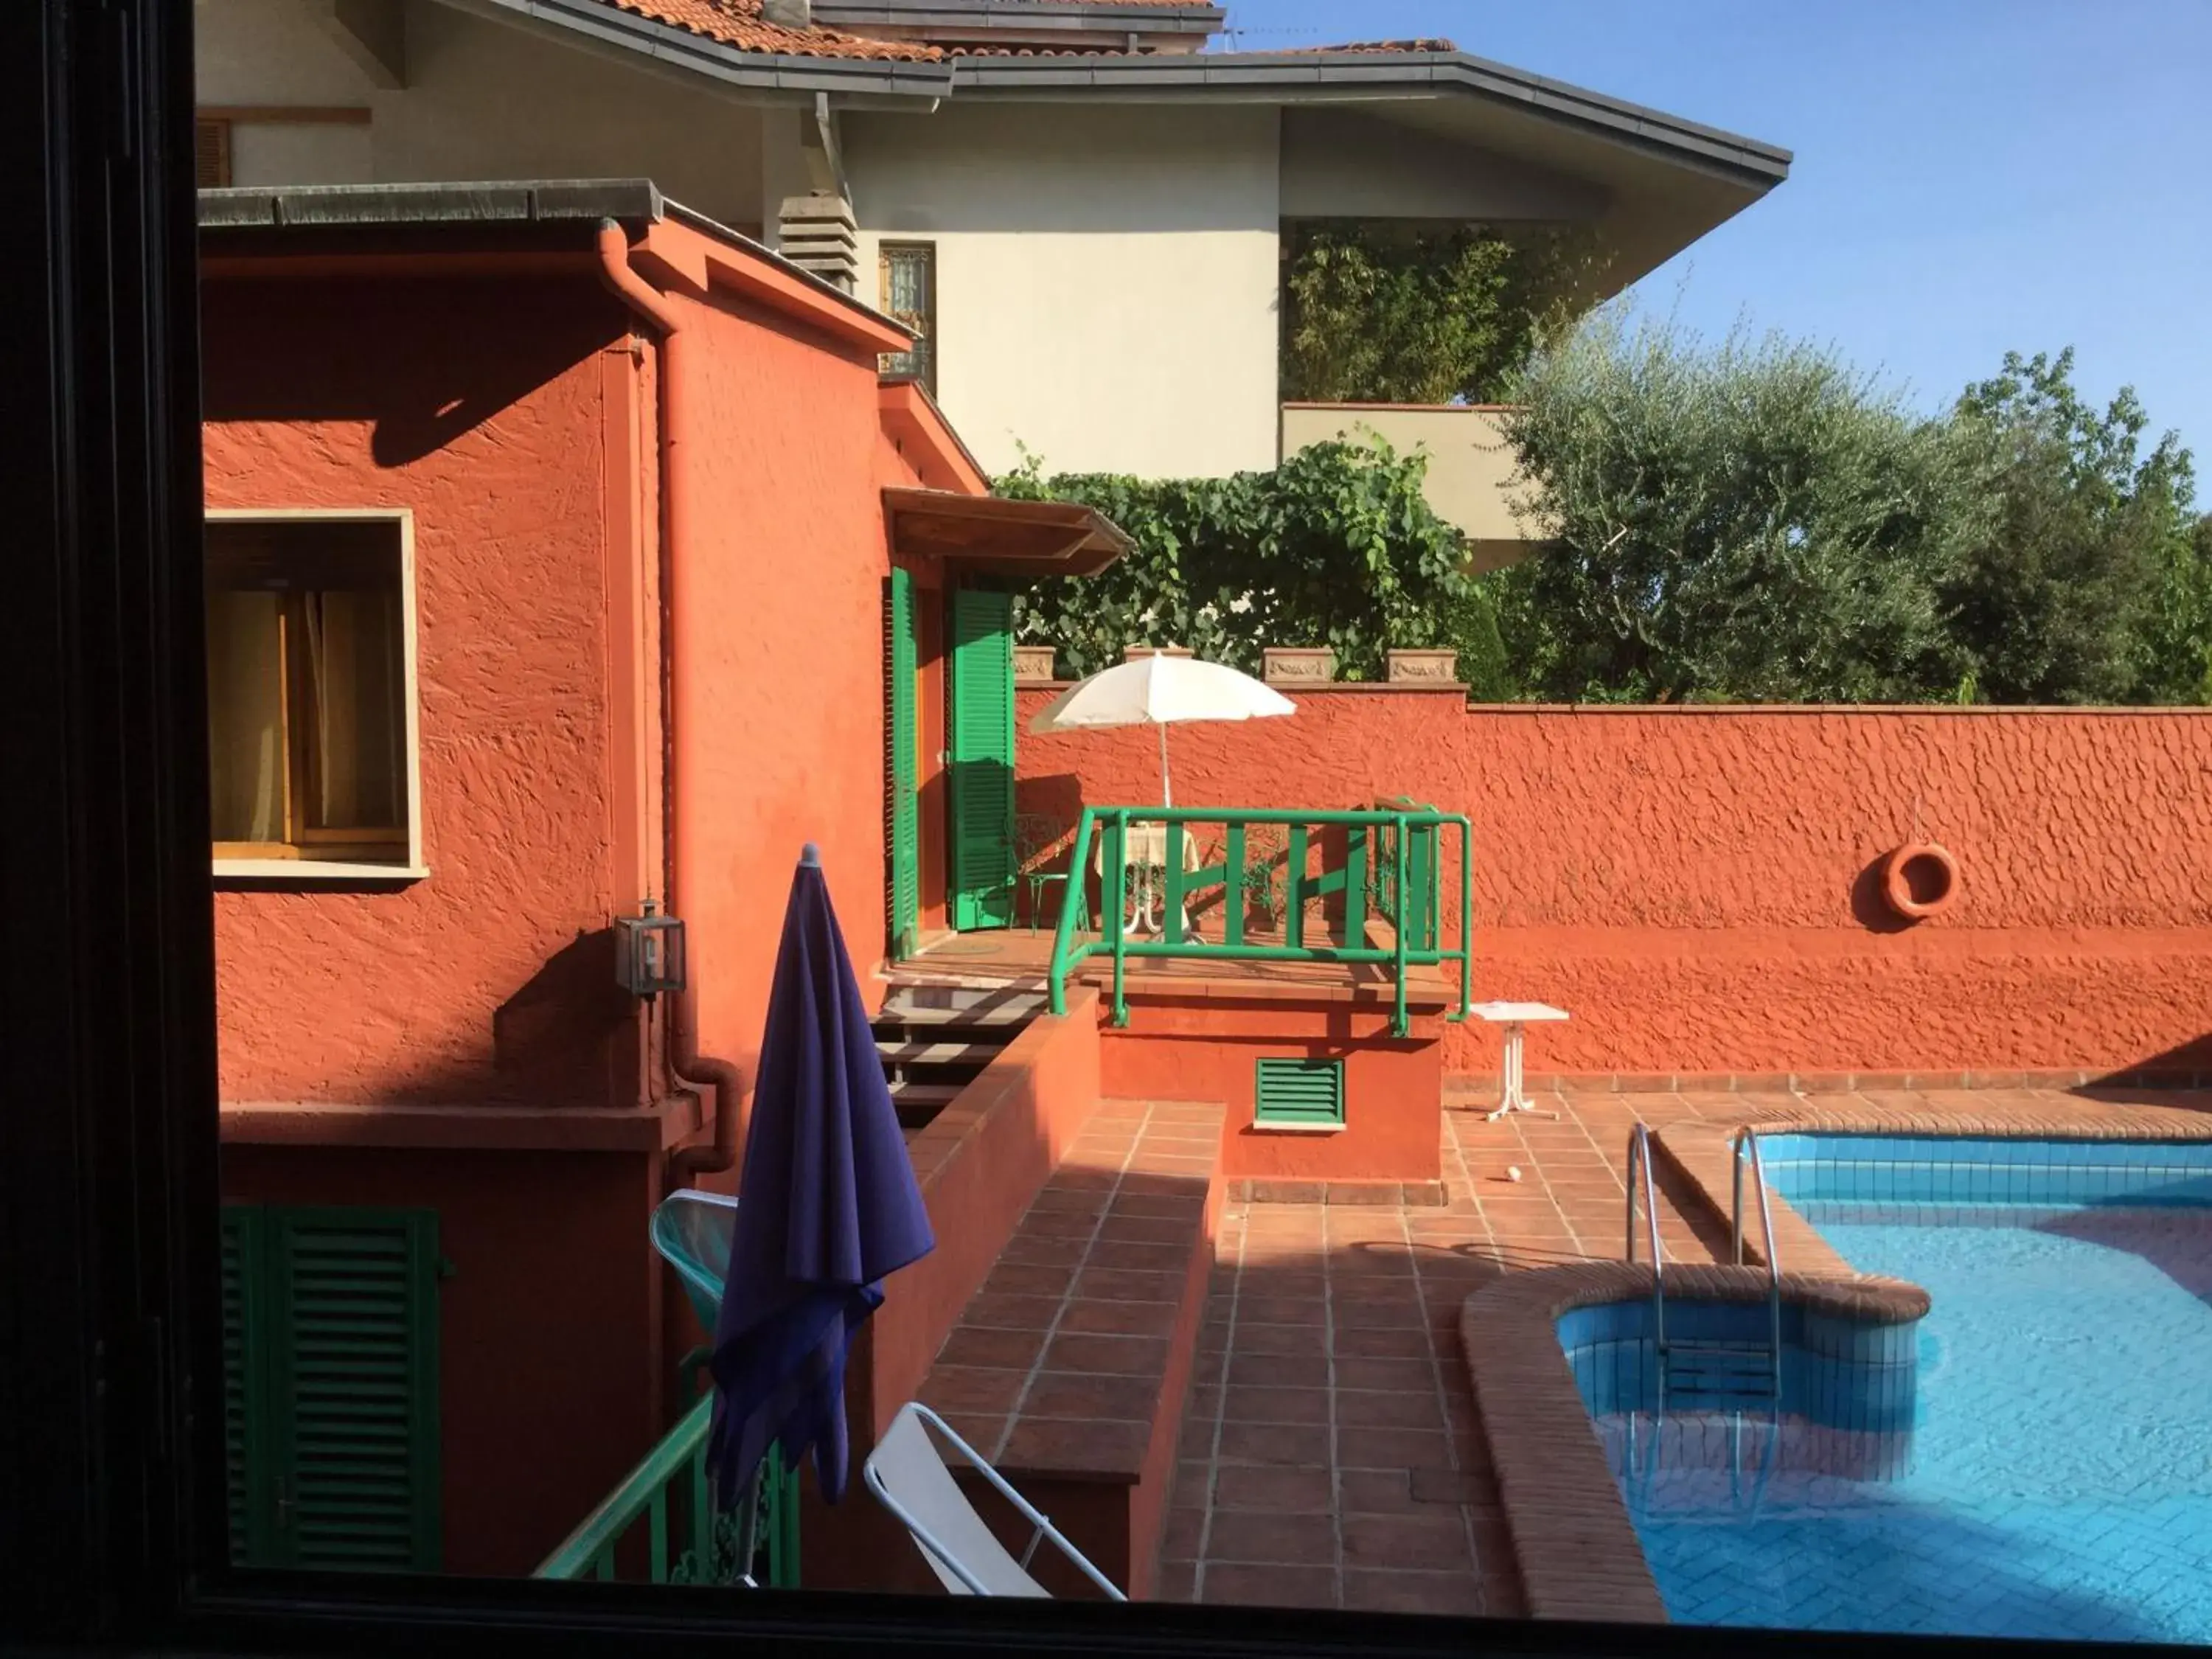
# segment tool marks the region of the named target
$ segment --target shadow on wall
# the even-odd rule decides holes
[[[2087,1097],[2113,1104],[2185,1105],[2201,1109],[2212,1105],[2212,1100],[2176,1099],[2172,1091],[2212,1088],[2212,1033],[2207,1033],[2129,1066],[2114,1069],[2094,1079],[2080,1091]]]
[[[371,453],[380,467],[401,467],[437,451],[617,341],[625,325],[612,300],[583,279],[472,284],[210,283],[204,303],[205,418],[210,422],[365,421],[373,426]],[[331,319],[343,315],[348,325],[334,330]]]
[[[1885,896],[1886,882],[1885,866],[1888,855],[1886,852],[1869,863],[1857,875],[1851,888],[1850,903],[1853,918],[1869,932],[1879,934],[1899,934],[1920,925],[1916,920],[1902,916],[1891,908]]]
[[[494,1012],[493,1021],[494,1070],[502,1090],[555,1099],[575,1096],[584,1079],[598,1081],[592,1104],[629,1103],[614,1085],[619,1056],[632,1048],[636,1004],[617,982],[615,937],[611,927],[582,933],[546,961],[531,978]]]

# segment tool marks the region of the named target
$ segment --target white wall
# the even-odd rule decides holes
[[[841,135],[861,236],[863,298],[875,299],[877,244],[884,238],[932,240],[937,245],[939,398],[988,470],[1011,470],[1024,443],[1054,471],[1113,471],[1153,477],[1214,476],[1275,465],[1278,438],[1278,112],[1248,105],[1188,110],[1158,106],[1042,106],[1008,104],[940,107],[934,115],[846,114]]]
[[[653,70],[620,49],[588,50],[423,0],[410,0],[405,11],[407,85],[392,91],[376,87],[325,31],[327,0],[194,0],[201,106],[341,105],[371,110],[367,128],[243,124],[234,130],[234,183],[249,185],[625,177],[651,177],[672,199],[742,228],[762,223],[762,112],[691,78]]]

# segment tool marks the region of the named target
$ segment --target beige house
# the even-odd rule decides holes
[[[1279,302],[1285,233],[1303,220],[1586,226],[1607,259],[1604,289],[1622,289],[1757,199],[1788,174],[1785,151],[1420,40],[1273,53],[1220,51],[1221,9],[1168,0],[198,0],[203,184],[244,186],[649,176],[682,199],[917,325],[927,338],[913,365],[992,471],[1012,468],[1025,447],[1054,469],[1194,477],[1273,466],[1284,453],[1360,425],[1430,449],[1437,501],[1493,563],[1525,532],[1504,507],[1496,416],[1485,411],[1285,407],[1279,392]]]

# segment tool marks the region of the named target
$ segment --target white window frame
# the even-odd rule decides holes
[[[423,859],[415,539],[413,509],[402,507],[210,507],[202,514],[207,522],[386,521],[398,525],[399,548],[399,586],[404,654],[404,708],[407,803],[407,848],[404,863],[319,860],[211,858],[214,877],[266,885],[405,884],[424,879],[431,873]]]

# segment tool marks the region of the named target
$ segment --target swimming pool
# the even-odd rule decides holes
[[[1917,1282],[1933,1299],[1924,1321],[1850,1342],[1793,1317],[1785,1331],[1784,1408],[1696,1399],[1659,1413],[1650,1334],[1626,1304],[1565,1316],[1559,1331],[1671,1618],[1678,1622],[2021,1637],[2212,1642],[2212,1145],[2039,1142],[1779,1134],[1761,1140],[1770,1182],[1856,1268]],[[1734,1307],[1693,1314],[1724,1337],[1765,1311]]]

